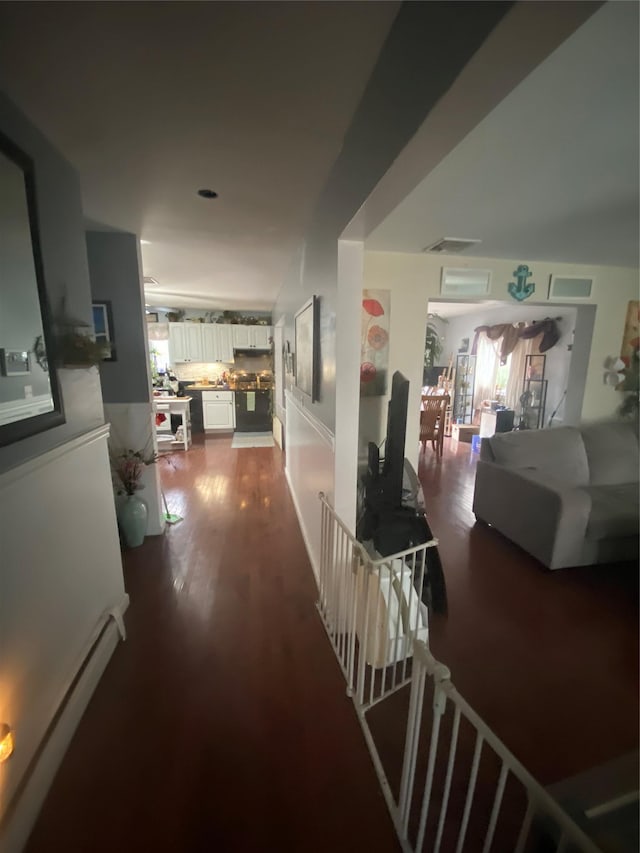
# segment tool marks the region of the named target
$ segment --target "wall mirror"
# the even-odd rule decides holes
[[[30,158],[0,132],[0,446],[9,444],[64,422],[62,403],[53,356],[53,334],[44,281],[38,231],[33,164]]]

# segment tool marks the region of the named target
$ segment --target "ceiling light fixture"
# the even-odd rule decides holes
[[[208,199],[214,199],[218,197],[218,193],[210,189],[203,189],[197,190],[197,194],[202,197]]]

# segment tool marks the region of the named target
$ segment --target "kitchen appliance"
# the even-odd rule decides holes
[[[232,380],[235,393],[235,415],[236,419],[235,432],[256,432],[271,431],[272,427],[271,391],[273,380],[272,374],[263,375],[244,371],[235,373]]]
[[[273,357],[270,349],[251,348],[234,348],[234,367],[235,371],[259,373],[273,370]]]

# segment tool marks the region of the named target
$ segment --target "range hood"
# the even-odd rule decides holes
[[[233,348],[235,369],[255,373],[273,370],[273,359],[271,349],[253,347]]]
[[[271,348],[245,347],[247,348],[233,348],[234,359],[241,358],[248,358],[271,357]]]

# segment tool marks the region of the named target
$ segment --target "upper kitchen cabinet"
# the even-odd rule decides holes
[[[231,325],[232,333],[233,347],[240,348],[269,348],[269,338],[272,334],[272,326]]]
[[[273,330],[271,326],[252,326],[246,325],[187,322],[169,323],[169,352],[171,363],[198,362],[210,363],[217,362],[232,363],[234,359],[233,348],[252,348],[269,349],[269,339]]]
[[[231,325],[232,333],[232,344],[234,348],[245,348],[249,347],[249,331],[250,327],[246,325]]]
[[[233,360],[232,326],[220,324],[203,324],[201,327],[202,336],[203,356],[203,362],[224,362],[231,363]]]
[[[229,363],[233,362],[233,347],[232,330],[234,327],[230,325],[222,325],[218,324],[214,327],[217,332],[219,359],[220,361]]]
[[[271,326],[249,326],[250,333],[249,338],[249,346],[254,346],[260,348],[270,348],[269,339],[272,336],[273,330]]]
[[[169,323],[169,347],[170,359],[172,363],[183,362],[203,362],[203,346],[202,325],[197,323],[186,323]]]

